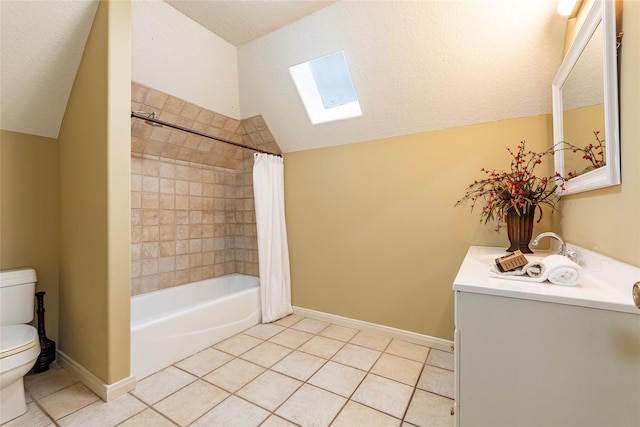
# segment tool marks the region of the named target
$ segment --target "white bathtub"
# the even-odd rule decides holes
[[[134,296],[131,300],[131,372],[137,381],[145,377],[250,327],[260,322],[261,316],[259,278],[252,276],[237,274],[229,275]]]

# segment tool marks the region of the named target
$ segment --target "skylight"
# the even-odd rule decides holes
[[[288,68],[312,123],[316,124],[362,116],[362,113],[348,67],[343,50]]]

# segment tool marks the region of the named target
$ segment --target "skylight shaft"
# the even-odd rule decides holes
[[[289,68],[290,73],[312,124],[317,124],[349,118],[363,116],[346,61],[344,51],[340,51],[333,54],[312,60]]]

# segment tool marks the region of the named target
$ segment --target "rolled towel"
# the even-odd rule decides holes
[[[582,267],[565,256],[557,255],[552,255],[545,258],[543,262],[546,268],[546,279],[553,284],[568,286],[574,286],[578,284],[582,278],[583,272]]]
[[[545,265],[539,262],[530,262],[525,265],[514,270],[503,272],[499,271],[499,270],[495,264],[490,266],[490,272],[494,274],[494,277],[511,276],[523,276],[533,278],[538,278],[542,276],[545,270]]]
[[[553,284],[567,286],[574,286],[578,284],[582,278],[583,272],[582,267],[577,264],[566,257],[559,255],[549,255],[540,262],[531,262],[515,270],[506,272],[500,272],[494,264],[489,268],[489,277],[540,283],[541,282],[548,281]]]

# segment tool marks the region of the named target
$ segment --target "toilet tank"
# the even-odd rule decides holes
[[[34,304],[35,286],[37,279],[35,270],[29,268],[3,271],[0,272],[0,326],[23,324],[30,323],[34,316]]]

